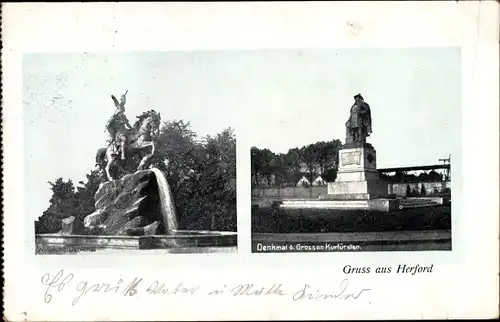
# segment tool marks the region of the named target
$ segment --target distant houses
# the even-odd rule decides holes
[[[309,180],[304,176],[302,176],[302,177],[296,184],[297,187],[307,187],[311,185]]]
[[[307,171],[296,171],[279,176],[272,174],[265,176],[257,175],[252,177],[252,183],[255,187],[264,188],[287,187],[299,187],[322,186],[326,186],[328,182],[332,182],[335,181],[335,177],[330,176],[327,174],[311,173]],[[380,174],[381,179],[389,183],[404,183],[427,182],[437,182],[448,181],[444,175],[432,169],[430,172],[424,171],[418,174],[416,174],[404,171],[395,171],[394,175],[382,171]],[[258,179],[258,184],[256,184],[255,179]]]
[[[322,186],[327,186],[327,181],[321,175],[317,174],[313,174],[313,180],[310,179],[311,177],[309,172],[298,172],[287,175],[285,182],[281,182],[280,178],[276,177],[275,175],[271,175],[267,177],[259,177],[259,182],[261,187],[299,187]]]
[[[304,175],[297,183],[296,186],[299,187],[307,187],[312,185],[313,186],[324,186],[328,183],[321,177],[323,176],[319,175],[313,180],[312,184]]]
[[[322,178],[323,177],[319,175],[319,177],[318,175],[314,181],[313,181],[312,185],[315,186],[323,186],[327,184],[327,182]]]
[[[296,170],[288,171],[276,171],[275,173],[265,172],[261,174],[257,172],[252,172],[252,200],[269,200],[309,198],[316,199],[328,193],[327,188],[327,182],[335,182],[337,173],[335,169],[326,169],[326,171],[322,171],[318,168],[311,168],[303,167]],[[412,166],[389,168],[383,168],[377,169],[380,175],[380,181],[387,183],[387,195],[390,196],[410,197],[415,196],[449,196],[451,191],[450,170],[451,165],[447,164],[445,165],[433,164],[435,165]]]

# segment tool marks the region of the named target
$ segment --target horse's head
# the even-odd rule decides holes
[[[157,113],[153,110],[145,112],[143,114],[139,116],[134,127],[138,133],[152,132],[155,136],[159,134],[159,130],[161,123],[161,117],[159,113]]]

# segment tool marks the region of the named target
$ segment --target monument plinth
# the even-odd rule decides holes
[[[373,146],[367,143],[351,143],[345,145],[339,152],[339,164],[336,181],[328,183],[328,193],[325,199],[334,200],[368,200],[381,197],[387,194],[387,185],[380,182],[380,180],[376,165],[376,151]]]

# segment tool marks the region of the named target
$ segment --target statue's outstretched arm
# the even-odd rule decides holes
[[[128,92],[128,90],[122,95],[121,96],[120,100],[120,104],[123,108],[125,106],[126,102],[126,96]]]

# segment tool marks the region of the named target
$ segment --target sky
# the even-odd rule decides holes
[[[377,149],[378,168],[415,165],[434,164],[460,146],[461,124],[461,57],[459,48],[360,49],[315,49],[242,51],[140,52],[119,53],[27,54],[23,57],[23,117],[24,121],[25,191],[32,201],[27,206],[28,213],[35,219],[47,208],[51,194],[48,182],[60,177],[78,182],[94,167],[95,151],[106,144],[105,124],[114,111],[111,93],[118,97],[128,89],[126,114],[132,123],[143,111],[154,109],[161,113],[162,120],[183,119],[191,122],[192,129],[201,136],[213,135],[228,127],[235,128],[238,146],[244,141],[245,150],[251,146],[287,153],[288,149],[320,141],[345,138],[345,125],[355,94],[361,93],[372,110],[373,133],[368,140]]]

